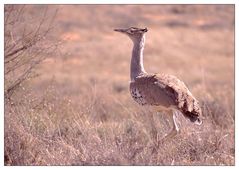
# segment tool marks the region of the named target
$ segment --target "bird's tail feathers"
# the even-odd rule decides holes
[[[198,118],[194,123],[197,125],[201,125],[202,124],[202,120]]]
[[[197,115],[192,112],[187,111],[185,112],[184,113],[185,117],[186,117],[192,122],[198,125],[201,125],[202,123],[202,121],[199,117],[199,115]]]

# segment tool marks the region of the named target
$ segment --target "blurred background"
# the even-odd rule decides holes
[[[4,11],[4,53],[5,120],[4,151],[5,165],[234,165],[235,148],[234,143],[234,58],[234,27],[235,17],[234,5],[4,5]],[[172,74],[183,80],[202,105],[204,121],[203,126],[197,127],[186,120],[181,115],[179,118],[181,133],[173,140],[156,147],[155,136],[162,136],[169,132],[172,126],[165,119],[164,115],[159,113],[153,113],[146,108],[140,108],[131,98],[129,91],[129,71],[132,43],[128,37],[113,31],[114,28],[126,28],[131,26],[148,28],[144,53],[145,68],[147,72]]]

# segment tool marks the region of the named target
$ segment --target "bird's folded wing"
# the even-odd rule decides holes
[[[184,83],[174,76],[165,74],[153,74],[149,75],[146,75],[137,77],[134,83],[130,85],[133,86],[137,87],[139,91],[140,91],[147,102],[148,104],[153,105],[161,105],[167,107],[171,105],[175,105],[183,112],[191,112],[199,107],[198,101],[194,98]]]

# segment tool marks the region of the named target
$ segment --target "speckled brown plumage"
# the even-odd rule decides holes
[[[184,83],[174,76],[165,74],[145,74],[135,78],[135,80],[130,83],[130,89],[131,95],[136,102],[141,105],[148,105],[159,106],[167,108],[176,106],[181,112],[193,122],[197,120],[201,113],[200,107],[198,102],[193,96]]]

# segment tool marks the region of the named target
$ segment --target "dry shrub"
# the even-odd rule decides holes
[[[24,80],[29,79],[32,75],[32,70],[47,57],[55,53],[59,43],[56,43],[54,39],[50,39],[48,35],[53,28],[54,24],[54,20],[56,12],[52,14],[52,10],[50,14],[47,8],[44,8],[39,11],[43,14],[39,16],[34,16],[34,15],[30,17],[24,14],[29,12],[29,8],[22,5],[5,5],[4,10],[4,69],[4,90],[6,98],[10,98],[12,94],[21,84]]]

